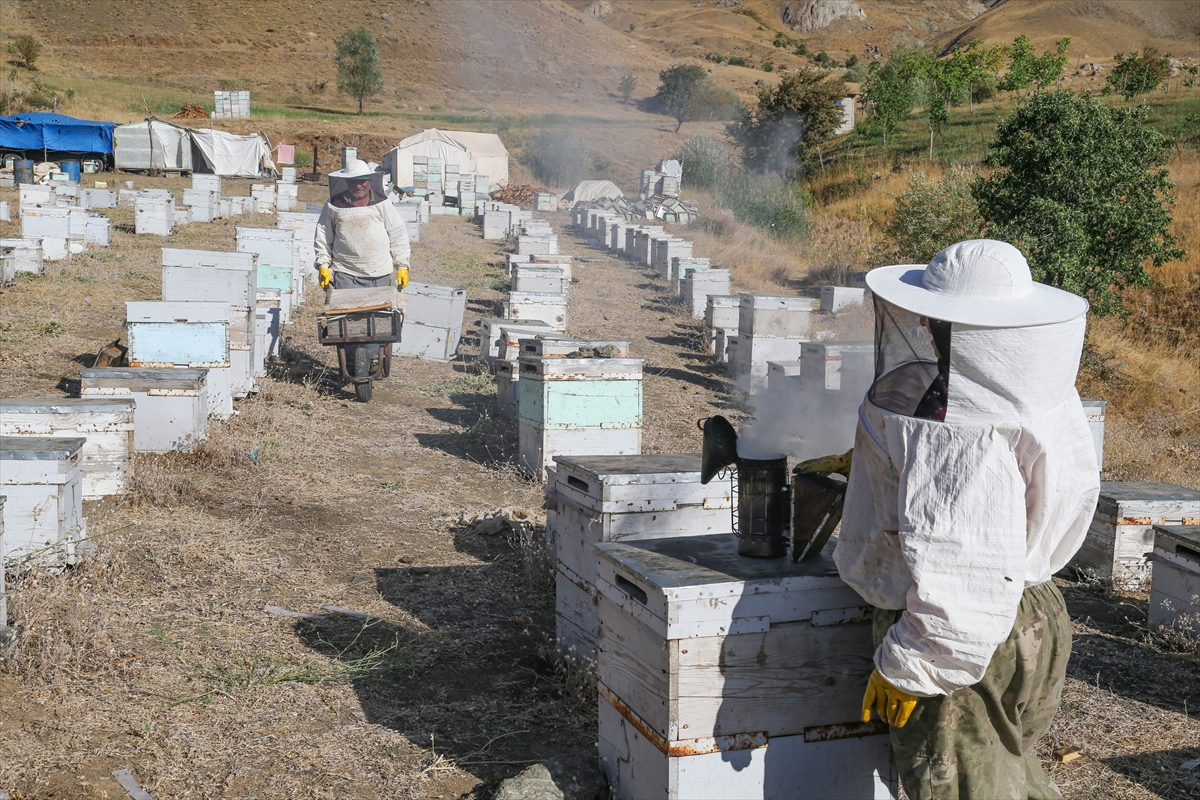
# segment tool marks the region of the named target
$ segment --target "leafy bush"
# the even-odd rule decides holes
[[[730,170],[718,181],[714,192],[720,205],[730,210],[737,220],[757,227],[780,239],[799,240],[809,228],[811,214],[808,199],[799,186],[783,180],[776,176],[756,175],[743,170]]]
[[[727,150],[713,138],[703,134],[699,134],[686,140],[681,148],[674,157],[682,163],[684,185],[702,188],[711,188],[732,169],[733,163],[732,158]]]
[[[738,56],[730,56],[728,59],[728,65],[735,66],[748,67],[750,66],[748,62],[744,57]]]
[[[589,152],[587,144],[563,131],[544,131],[538,135],[526,150],[528,156],[526,162],[532,172],[539,181],[549,185],[564,186],[573,185],[587,176],[589,168]]]
[[[628,104],[635,89],[637,84],[637,77],[631,74],[624,74],[621,79],[618,88],[623,103]]]
[[[810,53],[807,46],[805,43],[801,43],[794,49],[794,54],[798,56],[806,56]]]
[[[993,237],[1010,241],[1024,250],[1035,279],[1089,297],[1096,314],[1125,313],[1120,291],[1127,287],[1147,287],[1154,282],[1144,266],[1160,266],[1185,254],[1169,230],[1173,184],[1165,167],[1171,152],[1171,141],[1147,124],[1147,108],[1109,108],[1096,98],[1065,92],[1041,93],[1000,124],[989,148],[989,161],[998,168],[991,177],[977,179],[971,189]]]
[[[943,180],[927,176],[924,172],[909,173],[907,191],[895,197],[895,209],[883,227],[887,240],[883,255],[892,263],[926,263],[942,249],[957,242],[982,237],[986,227],[970,188],[975,177],[973,170],[955,165]]]
[[[41,43],[31,35],[25,34],[17,37],[9,42],[7,49],[9,54],[14,56],[21,65],[31,69],[36,69],[36,63],[42,48]]]

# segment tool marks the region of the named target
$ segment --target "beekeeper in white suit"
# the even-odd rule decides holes
[[[875,607],[876,662],[864,698],[864,719],[874,710],[888,722],[901,780],[910,798],[1042,799],[1062,797],[1034,755],[1034,744],[1047,730],[1060,701],[1070,647],[1070,625],[1063,598],[1050,579],[1082,545],[1099,496],[1099,474],[1091,435],[1074,385],[1084,339],[1087,302],[1078,296],[1033,282],[1025,258],[1015,247],[999,241],[973,240],[950,246],[925,265],[877,268],[866,275],[876,306],[876,378],[861,408],[841,531],[834,557],[842,578]]]
[[[343,289],[395,285],[402,289],[409,283],[410,244],[405,224],[394,204],[387,198],[383,183],[383,174],[361,160],[349,159],[344,169],[328,174],[330,198],[322,210],[315,232],[316,265],[321,288]]]

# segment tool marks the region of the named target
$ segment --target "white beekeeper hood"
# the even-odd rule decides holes
[[[877,651],[875,661],[883,676],[906,692],[925,696],[948,693],[980,681],[997,646],[1009,635],[1024,588],[1044,582],[1066,565],[1085,539],[1099,489],[1099,472],[1087,422],[1074,385],[1084,339],[1087,302],[1078,296],[1034,282],[1021,251],[1001,241],[973,240],[947,247],[926,266],[903,265],[875,269],[866,276],[876,307],[876,375],[862,407],[840,537],[834,557],[843,578],[875,607],[906,610]]]
[[[374,196],[371,204],[382,201],[386,196],[386,191],[384,183],[385,174],[360,159],[349,159],[343,169],[332,172],[328,176],[329,191],[331,199],[337,198],[348,189],[350,181],[354,180],[369,179]]]

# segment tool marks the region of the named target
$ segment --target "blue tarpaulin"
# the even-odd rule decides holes
[[[113,154],[113,135],[114,123],[77,119],[61,114],[32,112],[0,118],[0,148],[7,150],[42,150],[75,153]]]

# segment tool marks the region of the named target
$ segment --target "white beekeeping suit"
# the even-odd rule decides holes
[[[1080,297],[1033,282],[1023,255],[1008,243],[977,239],[948,247],[928,266],[880,267],[866,276],[877,307],[877,377],[860,411],[860,428],[849,485],[835,559],[843,578],[876,607],[907,610],[876,654],[876,666],[895,686],[917,696],[947,694],[980,680],[996,646],[1008,636],[1023,589],[1048,581],[1082,545],[1099,495],[1099,473],[1089,427],[1074,385],[1084,338],[1087,303]],[[952,323],[944,420],[920,419],[912,415],[940,368],[930,334],[919,324],[922,316]]]
[[[319,272],[323,269],[361,279],[386,278],[400,270],[406,283],[410,257],[410,245],[406,227],[397,209],[387,196],[383,181],[384,175],[360,160],[352,159],[345,168],[329,175],[330,200],[323,207],[314,237],[315,265]],[[351,181],[369,181],[369,200],[365,206],[352,206],[345,200]]]

